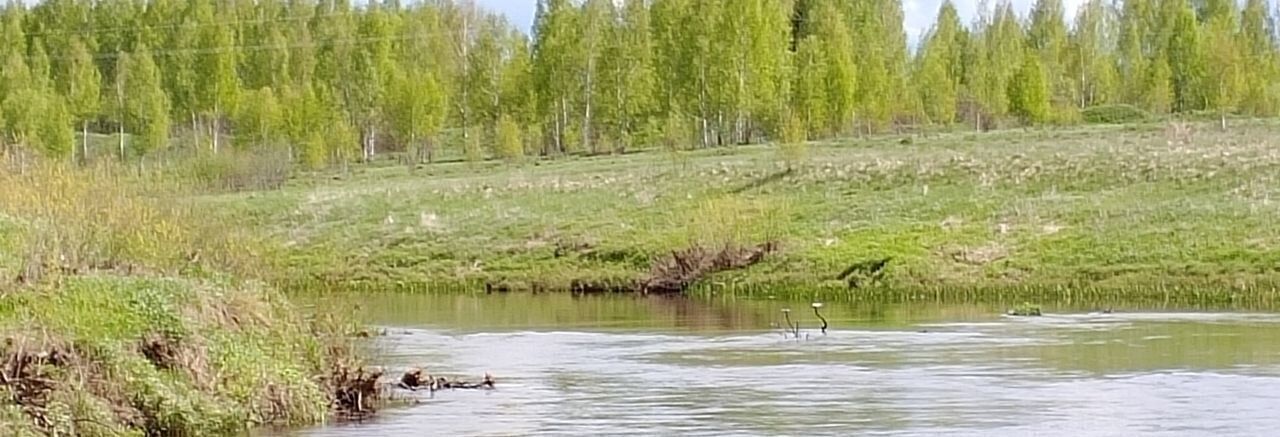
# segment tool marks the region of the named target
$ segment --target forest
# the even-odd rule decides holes
[[[111,156],[138,161],[166,149],[274,151],[309,169],[368,159],[393,150],[417,161],[436,161],[443,152],[472,160],[612,152],[651,147],[683,148],[839,137],[933,127],[976,129],[1083,122],[1091,116],[1126,113],[1273,116],[1280,107],[1280,69],[1274,9],[1264,0],[1088,0],[1069,18],[1061,0],[1037,0],[1024,17],[1007,1],[981,6],[977,18],[966,24],[950,1],[943,2],[932,27],[917,41],[907,40],[900,0],[540,0],[532,32],[516,28],[502,16],[466,0],[383,1],[356,4],[343,0],[47,0],[30,5],[12,0],[0,13],[0,140],[6,153],[28,152],[70,162],[90,159],[92,137],[108,143]]]

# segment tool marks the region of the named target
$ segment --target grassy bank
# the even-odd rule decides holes
[[[136,180],[136,175],[104,168],[74,171],[63,166],[13,160],[0,163],[0,315],[0,428],[8,435],[210,435],[238,433],[253,425],[323,421],[330,409],[334,382],[329,376],[351,358],[337,322],[303,319],[279,294],[254,279],[270,268],[259,262],[267,245],[223,222],[203,220],[199,210],[177,199],[187,196],[177,188]]]
[[[744,293],[809,292],[848,293],[846,284],[832,279],[852,263],[892,257],[877,288],[914,293],[953,290],[1032,290],[1028,294],[1061,294],[1072,290],[1197,296],[1212,289],[1217,299],[1240,293],[1273,293],[1280,274],[1280,207],[1276,202],[1280,159],[1275,141],[1280,125],[1240,121],[1225,133],[1209,125],[1152,125],[881,137],[808,145],[807,158],[788,173],[774,147],[749,147],[567,159],[521,164],[446,164],[414,169],[391,165],[362,167],[348,173],[295,180],[282,190],[206,197],[201,200],[235,220],[247,221],[287,245],[288,281],[305,284],[432,290],[480,290],[485,282],[511,284],[515,288],[565,288],[575,279],[628,281],[644,277],[652,260],[683,247],[780,241],[782,251],[750,269],[718,274],[700,289]]]

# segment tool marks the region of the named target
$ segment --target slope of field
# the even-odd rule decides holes
[[[1155,125],[884,137],[810,144],[806,159],[789,171],[775,148],[762,146],[560,159],[519,165],[448,163],[411,169],[391,164],[361,167],[344,174],[302,178],[281,190],[203,198],[225,214],[263,228],[290,248],[285,255],[293,283],[440,290],[481,290],[486,282],[516,289],[566,289],[573,280],[626,282],[646,276],[654,259],[689,246],[720,247],[779,241],[781,250],[756,266],[710,277],[701,289],[847,292],[847,283],[833,279],[852,264],[891,257],[880,281],[859,283],[862,290],[1057,290],[1129,290],[1154,295],[1175,289],[1190,293],[1270,293],[1272,280],[1280,276],[1280,204],[1276,203],[1280,165],[1279,126],[1263,122],[1241,122],[1224,132],[1211,125]]]

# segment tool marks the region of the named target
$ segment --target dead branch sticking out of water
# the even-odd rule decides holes
[[[369,415],[375,411],[374,403],[382,394],[378,381],[383,371],[375,369],[367,372],[362,368],[353,369],[343,366],[337,368],[333,373],[331,382],[333,389],[333,408],[342,415],[352,417],[361,417]]]

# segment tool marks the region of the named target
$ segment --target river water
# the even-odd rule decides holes
[[[375,341],[376,356],[392,376],[411,366],[424,366],[433,374],[476,379],[490,371],[497,379],[496,390],[414,393],[419,404],[385,409],[370,421],[269,433],[292,436],[511,435],[711,435],[1186,436],[1273,435],[1280,430],[1280,314],[1181,308],[1116,308],[1110,313],[1087,307],[1046,307],[1045,317],[1004,317],[1004,307],[975,304],[828,304],[821,309],[832,325],[824,336],[808,302],[705,300],[623,297],[574,298],[566,295],[451,296],[387,294],[359,296],[360,313],[388,333]],[[786,307],[801,325],[800,340],[774,329]],[[316,300],[317,309],[335,303]]]

